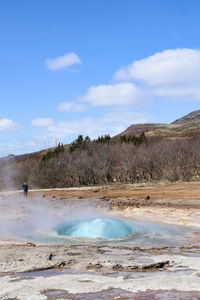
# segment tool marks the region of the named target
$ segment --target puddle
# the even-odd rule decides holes
[[[183,292],[175,290],[168,291],[164,290],[152,291],[147,291],[135,293],[128,291],[120,289],[115,289],[111,288],[109,289],[100,291],[100,292],[85,293],[81,293],[71,294],[66,291],[62,290],[50,290],[42,292],[47,296],[47,300],[52,300],[59,299],[66,300],[64,299],[71,300],[92,300],[96,299],[101,300],[114,300],[118,299],[131,300],[167,300],[171,299],[184,300],[200,300],[200,292]]]
[[[133,261],[134,263],[143,264],[149,264],[154,263],[156,262],[152,259],[147,257],[148,258],[144,257],[146,258],[142,257],[136,257],[133,259],[129,261]]]
[[[53,259],[64,260],[66,258],[63,256],[55,256],[57,255],[53,256]]]
[[[31,279],[35,277],[49,277],[61,275],[70,274],[75,275],[86,274],[90,274],[90,273],[79,270],[65,269],[66,270],[59,271],[47,270],[35,272],[26,272],[16,273],[11,276],[11,278],[15,278],[20,277],[22,279]]]
[[[114,248],[106,247],[102,247],[98,249],[101,250],[105,251],[104,254],[113,255],[113,254],[116,255],[114,254],[118,255],[122,255],[133,254],[133,250],[122,249]]]
[[[81,293],[71,294],[66,291],[62,290],[52,290],[44,291],[43,294],[47,295],[47,300],[51,300],[60,299],[65,300],[63,299],[72,300],[95,300],[93,299],[103,300],[126,299],[134,299],[133,297],[134,293],[119,289],[111,289],[113,288],[106,290],[99,291],[101,292]]]

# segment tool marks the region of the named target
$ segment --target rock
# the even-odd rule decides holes
[[[160,269],[164,268],[164,267],[169,265],[170,263],[170,261],[162,261],[164,262],[152,263],[154,264],[149,264],[142,266],[143,271],[144,270],[149,269]]]
[[[150,200],[150,196],[148,195],[146,195],[145,200]]]
[[[36,247],[36,244],[35,244],[31,242],[28,242],[24,245],[27,246],[32,247]]]
[[[123,268],[124,267],[120,264],[116,264],[112,266],[112,269],[115,270],[122,270]]]
[[[61,267],[65,266],[65,262],[63,261],[61,262],[56,265],[57,267]]]
[[[94,268],[94,269],[96,268],[99,269],[97,268],[102,268],[102,264],[101,263],[97,263],[95,264],[89,263],[89,266],[88,264],[87,269]]]
[[[54,195],[53,194],[51,198],[53,199],[56,199],[56,196]]]
[[[53,254],[51,253],[48,258],[50,260],[52,260],[53,256]]]

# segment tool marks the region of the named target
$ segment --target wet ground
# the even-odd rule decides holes
[[[199,199],[177,199],[169,200],[150,199],[150,201],[143,199],[123,197],[115,198],[106,198],[102,195],[96,195],[92,198],[82,199],[65,196],[60,197],[53,191],[42,195],[32,196],[24,204],[24,199],[18,196],[12,196],[1,198],[0,227],[1,244],[0,249],[0,299],[34,300],[73,299],[133,299],[137,300],[156,299],[184,299],[200,299],[200,245],[199,238],[200,234],[199,203]],[[96,214],[131,220],[146,229],[141,236],[131,236],[123,238],[110,240],[100,239],[69,239],[58,244],[55,236],[52,244],[52,233],[49,229],[62,221],[68,211],[72,219],[79,214],[83,215],[86,210],[89,215]]]
[[[78,245],[65,246],[61,245],[35,245],[30,243],[26,245],[5,245],[0,247],[0,299],[115,299],[200,299],[200,247],[196,246],[184,247],[176,247],[150,248],[106,246]]]

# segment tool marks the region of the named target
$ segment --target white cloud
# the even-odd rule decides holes
[[[53,138],[47,133],[49,132],[45,132],[41,133],[39,135],[33,136],[31,140],[29,140],[25,143],[28,148],[37,149],[46,149],[52,147],[56,145],[55,137]]]
[[[46,64],[47,68],[51,70],[55,70],[64,69],[69,67],[75,64],[81,64],[81,60],[80,59],[75,53],[69,53],[62,56],[60,56],[53,59],[46,59]]]
[[[47,128],[48,134],[53,137],[61,138],[66,137],[69,135],[78,134],[88,135],[92,138],[96,137],[103,134],[108,133],[112,135],[120,133],[121,131],[125,129],[132,124],[149,122],[151,119],[149,115],[142,114],[133,112],[111,112],[96,120],[91,118],[85,118],[80,120],[68,121],[64,121],[55,123]]]
[[[3,118],[5,119],[0,119],[0,132],[7,132],[16,130],[19,126],[18,124],[13,121],[9,119]]]
[[[32,136],[30,140],[22,140],[19,142],[8,144],[7,142],[4,146],[0,146],[0,156],[6,155],[10,153],[25,153],[39,150],[44,149],[55,146],[57,142],[62,141],[66,143],[66,138],[69,143],[80,134],[83,134],[84,136],[89,135],[93,139],[103,134],[109,134],[112,136],[117,134],[121,132],[125,129],[132,124],[139,123],[143,123],[151,121],[150,117],[151,116],[134,112],[126,111],[118,112],[120,111],[114,111],[106,114],[100,118],[96,119],[90,117],[71,121],[63,121],[57,122],[47,118],[40,119],[40,118],[33,120],[32,122],[35,126],[39,126],[44,127],[37,136]]]
[[[20,150],[21,146],[21,143],[20,142],[16,142],[14,143],[7,143],[3,145],[0,145],[0,157],[3,157],[8,155],[11,154],[15,153],[15,155],[17,151]]]
[[[32,126],[42,127],[46,127],[51,125],[53,122],[53,120],[49,118],[37,118],[31,121],[31,123]]]
[[[137,82],[138,88],[142,89],[147,94],[145,95],[173,98],[177,99],[200,100],[200,50],[188,49],[175,49],[173,50],[167,50],[157,53],[152,56],[136,61],[129,65],[121,68],[114,75],[114,79],[122,81],[132,81]]]
[[[80,104],[78,104],[71,102],[61,102],[60,104],[59,102],[58,109],[59,111],[63,112],[80,111],[84,111],[85,109],[84,105]]]
[[[101,123],[105,123],[107,124],[115,122],[117,123],[117,122],[121,124],[130,125],[134,124],[150,122],[151,120],[151,119],[150,115],[134,112],[129,112],[123,111],[125,112],[112,112],[108,113],[101,119]]]
[[[157,53],[147,58],[141,60],[135,61],[131,64],[127,66],[122,68],[115,73],[114,78],[121,80],[140,80],[150,85],[157,85],[162,84],[167,85],[169,84],[191,82],[193,83],[200,80],[200,75],[199,71],[200,65],[200,50],[186,49],[176,49],[174,50],[166,50],[162,52]]]
[[[82,133],[83,134],[87,134],[91,133],[94,127],[94,120],[90,118],[85,118],[80,120],[66,121],[57,122],[47,128],[49,134],[53,137],[61,138],[73,134],[78,134]]]
[[[95,106],[108,106],[129,105],[138,103],[142,96],[141,92],[134,83],[120,83],[120,84],[108,85],[102,85],[90,87],[86,93],[86,94],[78,98],[79,101],[87,102],[88,103]]]
[[[194,86],[194,88],[186,86],[182,86],[184,87],[159,87],[155,89],[149,91],[150,94],[150,92],[155,96],[156,96],[172,98],[184,100],[195,100],[199,101],[200,99],[200,88],[196,87],[196,89]]]
[[[38,146],[35,140],[29,140],[31,141],[27,141],[26,144],[27,146],[32,147]]]

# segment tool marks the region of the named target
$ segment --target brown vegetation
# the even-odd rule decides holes
[[[99,185],[117,182],[124,183],[154,182],[167,180],[172,182],[180,180],[185,181],[198,180],[200,173],[200,154],[199,150],[200,144],[200,138],[192,138],[190,142],[182,140],[172,140],[152,137],[148,139],[148,143],[143,143],[138,146],[133,143],[116,142],[100,143],[89,142],[84,144],[71,153],[65,149],[61,152],[47,160],[25,160],[20,164],[16,161],[5,164],[1,168],[0,186],[5,188],[5,186],[20,187],[23,181],[28,181],[32,187],[48,188],[59,187],[57,188],[90,185]]]
[[[64,145],[60,144],[55,148],[29,154],[16,156],[12,155],[0,159],[0,189],[15,188],[19,188],[24,181],[28,181],[31,187],[50,188],[58,187],[59,188],[66,187],[110,184],[115,182],[124,183],[156,182],[161,181],[189,181],[194,180],[198,181],[200,177],[200,111],[195,111],[170,124],[140,124],[132,125],[118,135],[112,138],[108,135],[103,135],[92,142],[89,137],[80,136],[70,145]]]

